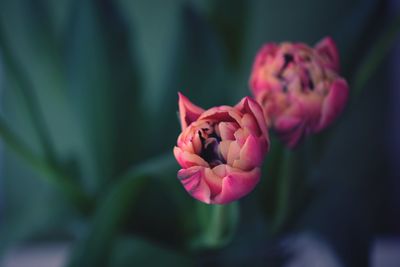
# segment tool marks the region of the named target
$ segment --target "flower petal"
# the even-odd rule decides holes
[[[266,124],[266,121],[264,117],[262,108],[261,107],[256,101],[249,97],[245,97],[234,107],[238,109],[243,113],[247,113],[253,115],[263,136],[267,139],[269,145],[269,136]]]
[[[261,147],[260,146],[260,142],[253,135],[249,135],[244,145],[240,151],[240,158],[234,161],[234,162],[232,166],[235,168],[240,169],[246,171],[252,169],[261,165],[263,160],[263,152]]]
[[[342,111],[347,101],[349,93],[348,90],[348,85],[344,79],[337,79],[331,86],[328,96],[324,100],[322,107],[321,119],[318,127],[316,131],[320,131],[331,123]]]
[[[222,155],[225,160],[226,161],[227,161],[229,149],[231,142],[235,142],[234,141],[228,140],[222,140],[219,145],[219,151],[221,155]]]
[[[187,192],[194,198],[198,200],[208,204],[211,202],[210,197],[211,197],[210,188],[204,180],[204,168],[196,166],[186,169],[181,169],[178,173],[178,178],[181,182]]]
[[[237,159],[239,159],[240,155],[240,148],[239,144],[235,141],[232,141],[230,144],[227,156],[227,164],[232,166],[233,162]]]
[[[179,101],[179,111],[181,126],[182,130],[184,130],[204,112],[205,111],[201,108],[191,103],[189,99],[179,92],[178,91]]]
[[[238,127],[236,123],[228,122],[220,122],[218,126],[218,132],[222,140],[235,140],[234,133]]]
[[[176,159],[182,168],[189,168],[193,166],[198,166],[209,167],[209,164],[203,159],[199,156],[195,154],[184,151],[180,148],[175,146],[173,151]]]
[[[222,179],[223,177],[218,176],[213,170],[209,168],[205,168],[204,171],[204,178],[206,182],[210,189],[211,197],[212,198],[221,192],[222,184]],[[220,166],[224,166],[222,165],[217,165]]]
[[[319,41],[315,46],[316,52],[330,62],[329,66],[335,71],[339,71],[339,54],[336,45],[331,37],[325,37],[325,38]]]
[[[245,172],[227,166],[227,175],[223,178],[222,185],[222,189],[221,193],[211,200],[211,204],[227,204],[240,198],[246,195],[252,191],[259,181],[261,173],[259,168],[254,168],[253,170]]]

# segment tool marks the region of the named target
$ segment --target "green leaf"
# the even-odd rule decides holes
[[[0,135],[9,147],[13,150],[37,171],[38,171],[40,175],[39,177],[52,184],[58,187],[75,206],[78,210],[87,211],[90,207],[91,203],[85,192],[83,192],[81,187],[77,184],[71,178],[66,176],[55,166],[45,160],[37,156],[13,133],[11,131],[4,121],[0,117]]]
[[[2,19],[0,27],[0,45],[7,72],[20,85],[16,87],[20,89],[32,120],[42,148],[49,162],[56,163],[57,159],[50,134],[49,134],[47,126],[38,101],[34,87],[26,72],[19,63],[16,55],[14,55],[11,44],[6,37],[6,33],[11,30],[7,25],[9,21]],[[3,14],[2,18],[7,18],[7,14]],[[12,7],[19,3],[13,3],[11,6]],[[39,7],[36,12],[42,11]],[[9,9],[1,9],[4,11]],[[8,3],[3,3],[4,5]]]
[[[387,55],[397,39],[398,39],[400,31],[400,15],[396,15],[398,16],[391,22],[389,26],[384,28],[381,35],[375,43],[357,71],[354,78],[353,86],[353,90],[355,95],[359,95],[369,80],[380,66],[386,55]]]
[[[146,162],[141,165],[134,167],[125,174],[119,178],[117,183],[109,190],[99,202],[97,210],[96,210],[88,232],[78,244],[75,248],[75,253],[71,261],[68,266],[74,267],[83,266],[105,266],[110,256],[114,242],[124,224],[132,211],[138,208],[138,206],[144,203],[137,203],[140,193],[150,181],[149,177],[157,174],[159,175],[176,164],[169,155],[168,157],[163,156],[162,157]]]
[[[115,239],[122,224],[133,204],[136,204],[135,199],[146,184],[148,177],[143,175],[139,175],[119,182],[106,197],[99,202],[99,207],[96,211],[91,225],[90,226],[88,236],[83,238],[82,242],[75,247],[75,253],[71,261],[68,266],[72,267],[85,266],[106,266],[106,261],[110,255],[110,253]]]
[[[15,131],[35,150],[42,151],[40,144],[43,143],[50,156],[62,171],[70,172],[68,165],[72,162],[78,163],[82,165],[75,164],[74,179],[78,182],[81,174],[86,177],[86,169],[82,168],[85,164],[84,159],[87,149],[81,137],[82,131],[77,122],[67,97],[65,73],[60,42],[61,40],[55,35],[49,16],[49,12],[42,0],[34,1],[30,0],[26,1],[19,0],[13,1],[6,0],[1,2],[1,14],[0,25],[2,40],[0,47],[3,51],[5,75],[5,115]],[[39,132],[41,139],[35,137]],[[82,182],[83,186],[88,186],[88,184]],[[30,128],[31,123],[33,127],[34,132]]]
[[[170,0],[167,6],[163,1],[155,1],[139,0],[135,1],[123,0],[118,0],[118,6],[128,23],[132,51],[136,50],[140,51],[138,60],[141,62],[141,71],[143,75],[143,90],[140,97],[143,101],[142,107],[150,118],[155,118],[160,116],[164,109],[165,104],[162,96],[166,94],[165,90],[169,88],[166,85],[170,75],[170,68],[175,56],[174,52],[176,44],[178,40],[179,28],[179,23],[181,23],[181,12],[183,0]]]
[[[145,132],[142,128],[144,119],[140,110],[140,101],[139,97],[140,87],[137,67],[133,61],[136,52],[130,49],[127,27],[113,1],[100,1],[88,0],[84,1],[76,1],[68,28],[68,38],[66,44],[68,88],[74,110],[84,131],[83,139],[90,149],[86,159],[91,167],[91,177],[85,177],[91,179],[99,190],[123,171],[134,162],[142,158],[146,151]]]

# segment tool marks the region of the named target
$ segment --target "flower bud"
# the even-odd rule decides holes
[[[303,136],[319,132],[333,122],[343,110],[348,98],[348,84],[338,73],[339,69],[339,58],[337,49],[332,39],[327,37],[312,48],[302,43],[283,43],[279,44],[271,43],[264,45],[256,56],[250,80],[250,88],[257,101],[263,108],[268,127],[275,131],[282,140],[291,148],[298,144]]]
[[[248,194],[256,185],[260,178],[260,166],[269,147],[269,138],[265,121],[262,110],[258,103],[248,97],[243,98],[236,106],[220,106],[205,110],[191,103],[186,97],[179,93],[179,112],[182,132],[178,137],[177,144],[174,148],[174,156],[182,168],[178,173],[178,177],[189,194],[197,200],[210,204],[227,204]]]

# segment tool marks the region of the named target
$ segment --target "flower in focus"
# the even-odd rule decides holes
[[[332,39],[328,37],[322,40],[313,48],[301,43],[283,43],[279,44],[269,43],[263,46],[256,56],[250,80],[250,88],[257,101],[263,108],[268,127],[275,131],[281,139],[291,148],[295,147],[303,136],[318,132],[327,127],[341,113],[348,99],[348,86],[346,81],[338,75],[339,67],[339,57],[337,49]]]
[[[177,144],[174,148],[174,156],[182,168],[178,173],[178,177],[189,194],[196,199],[209,204],[227,204],[248,194],[257,184],[261,176],[260,167],[264,157],[269,147],[269,138],[265,121],[262,110],[258,103],[248,97],[243,98],[236,106],[220,106],[205,110],[191,103],[186,97],[179,93],[179,110],[182,133],[178,136]]]

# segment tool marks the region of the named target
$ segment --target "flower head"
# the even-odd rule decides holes
[[[178,137],[177,144],[174,148],[174,156],[182,168],[178,173],[178,177],[189,194],[196,199],[209,204],[227,204],[248,194],[258,183],[260,176],[260,168],[263,158],[269,147],[269,139],[264,117],[261,107],[255,101],[248,97],[243,98],[236,106],[220,106],[205,110],[191,103],[186,97],[179,93],[179,109],[182,132]]]
[[[253,94],[263,108],[268,127],[274,130],[283,141],[290,147],[294,147],[301,139],[305,135],[318,132],[327,127],[342,111],[348,98],[348,86],[345,80],[338,75],[339,67],[339,58],[337,49],[332,39],[328,37],[322,40],[313,48],[301,43],[283,43],[279,44],[271,43],[264,45],[256,56],[250,80],[250,87]]]

